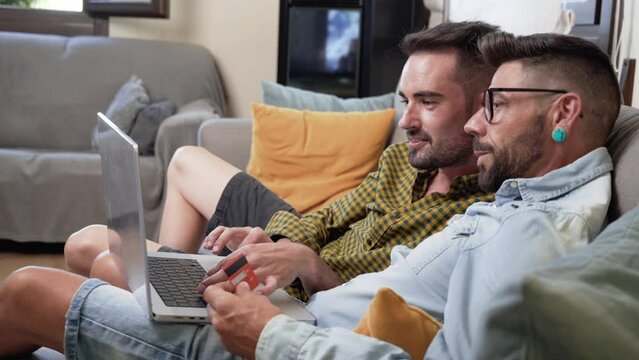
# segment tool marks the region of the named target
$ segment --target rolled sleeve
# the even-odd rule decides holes
[[[259,338],[256,350],[256,359],[311,359],[326,358],[345,359],[350,358],[391,359],[410,359],[410,355],[398,347],[367,336],[357,334],[349,330],[340,328],[331,328],[321,329],[311,325],[297,321],[285,315],[278,315],[267,324]]]
[[[256,360],[263,359],[267,360],[276,358],[281,359],[296,359],[303,345],[313,333],[316,328],[308,324],[296,321],[285,315],[280,314],[269,321],[263,330],[258,341],[256,352]]]

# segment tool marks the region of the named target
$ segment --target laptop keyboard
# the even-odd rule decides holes
[[[203,301],[202,296],[197,290],[197,287],[207,273],[196,260],[190,259],[184,259],[153,257],[148,257],[149,273],[150,282],[158,293],[165,304],[172,307],[192,307],[201,308],[206,307],[206,302]]]

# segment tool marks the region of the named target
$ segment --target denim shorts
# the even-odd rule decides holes
[[[211,325],[160,323],[150,320],[131,293],[96,279],[89,279],[76,291],[67,315],[65,330],[64,348],[67,359],[165,359],[169,360],[186,359],[240,359],[226,351],[215,330]]]

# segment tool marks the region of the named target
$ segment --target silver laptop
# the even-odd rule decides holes
[[[137,300],[149,317],[155,321],[209,323],[206,305],[195,288],[209,269],[222,258],[217,256],[158,252],[147,252],[146,247],[143,210],[137,144],[106,117],[102,113],[98,113],[98,146],[101,159],[102,177],[107,203],[109,249]],[[271,301],[286,314],[300,321],[315,323],[315,318],[304,307],[301,303],[280,289],[270,296]]]

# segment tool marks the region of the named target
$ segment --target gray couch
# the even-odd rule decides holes
[[[70,37],[0,32],[0,238],[18,241],[63,242],[74,231],[91,223],[106,223],[106,212],[100,174],[99,156],[91,148],[91,135],[96,123],[96,112],[106,110],[121,86],[134,74],[142,79],[152,101],[166,99],[174,101],[178,108],[177,113],[162,122],[155,141],[155,155],[140,157],[144,205],[146,213],[147,237],[154,238],[159,220],[163,196],[165,173],[171,157],[179,146],[196,144],[197,129],[203,121],[225,114],[225,99],[219,74],[211,54],[204,47],[181,43],[99,37]]]
[[[512,313],[491,314],[486,339],[480,339],[489,359],[513,358],[518,359],[639,359],[639,268],[639,181],[639,109],[623,106],[608,141],[608,147],[615,165],[613,176],[613,195],[608,215],[611,224],[589,245],[572,254],[560,258],[524,279],[524,296],[521,302],[506,311],[517,311],[520,316],[514,318]],[[205,122],[199,130],[199,144],[238,167],[245,169],[250,155],[251,119],[213,119]],[[518,336],[522,339],[518,348],[503,348],[502,336]],[[401,141],[403,132],[396,128],[391,142]]]

